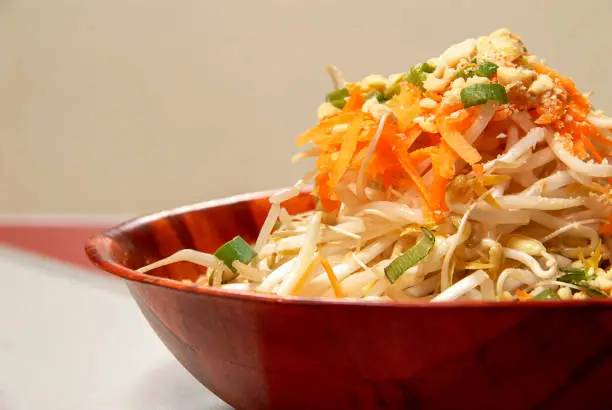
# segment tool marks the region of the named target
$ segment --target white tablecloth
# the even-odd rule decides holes
[[[230,408],[203,387],[174,359],[148,325],[121,280],[0,247],[0,410],[124,410],[150,410],[228,409]]]

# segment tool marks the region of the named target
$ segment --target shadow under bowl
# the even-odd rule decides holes
[[[568,301],[562,302],[486,303],[460,302],[439,304],[374,302],[287,298],[268,295],[230,292],[182,283],[183,279],[195,280],[203,269],[188,263],[177,263],[142,275],[134,270],[186,247],[211,252],[237,234],[253,243],[269,209],[268,193],[256,193],[184,207],[132,220],[88,240],[86,251],[94,265],[124,279],[149,324],[181,364],[206,387],[237,409],[530,409],[612,409],[612,396],[609,389],[612,372],[612,304],[610,300]],[[283,204],[291,214],[313,209],[312,197],[305,193]]]

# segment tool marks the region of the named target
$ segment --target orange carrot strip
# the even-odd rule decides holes
[[[355,86],[350,90],[350,94],[348,99],[343,109],[344,112],[359,110],[362,106],[364,102],[362,94],[360,87]]]
[[[404,145],[406,149],[406,150],[410,149],[415,142],[421,134],[422,130],[419,125],[415,125],[410,128],[404,132],[405,139],[404,140]],[[400,138],[402,137],[400,134]]]
[[[584,140],[584,139],[579,137],[573,141],[573,154],[579,158],[583,160],[585,160],[588,156],[588,154],[585,147]]]
[[[600,130],[596,127],[594,125],[585,123],[584,127],[585,129],[585,135],[590,138],[594,139],[600,143],[607,146],[612,146],[612,140],[608,139],[605,135],[602,134]]]
[[[472,170],[473,170],[476,177],[481,184],[484,184],[484,168],[483,164],[479,163],[480,164],[476,164],[472,165]]]
[[[349,123],[353,119],[356,114],[355,112],[338,112],[322,119],[320,123],[316,126],[298,136],[296,141],[298,148],[309,142],[312,142],[315,137],[323,135],[323,136],[328,135],[332,126],[344,123]]]
[[[452,179],[455,174],[455,168],[456,154],[445,141],[441,141],[440,144],[440,176],[447,179]]]
[[[528,293],[519,288],[517,290],[516,288],[515,294],[519,300],[524,301],[528,300],[532,298],[532,296]]]
[[[431,194],[431,199],[433,203],[438,204],[438,211],[448,212],[448,208],[445,200],[445,196],[446,188],[449,182],[449,179],[444,178],[437,174],[434,175],[434,180],[430,188]]]
[[[336,185],[347,170],[356,148],[362,124],[363,115],[357,115],[349,126],[344,135],[344,140],[342,144],[336,161],[332,170],[331,177],[329,183],[331,187]]]
[[[581,136],[581,140],[583,144],[583,145],[590,154],[595,161],[599,163],[600,163],[604,160],[603,159],[591,141],[586,136],[582,135]]]
[[[315,182],[316,190],[315,194],[318,195],[319,200],[322,206],[324,211],[329,212],[335,212],[340,208],[341,202],[331,196],[335,195],[332,190],[328,183],[329,181],[329,175],[326,171],[325,173],[319,173],[315,178]]]
[[[431,146],[429,147],[421,148],[416,150],[409,153],[411,161],[416,162],[420,162],[427,158],[430,158],[432,155],[432,153],[437,152],[438,148],[436,147]]]
[[[491,122],[495,122],[504,120],[508,118],[512,112],[509,108],[504,106],[504,107],[499,107],[491,120]]]
[[[442,138],[453,150],[456,154],[467,162],[472,165],[480,161],[482,158],[476,149],[466,141],[462,134],[454,130],[448,129],[448,125],[443,125],[438,127],[440,131]]]
[[[407,82],[400,83],[401,92],[386,104],[392,111],[397,119],[397,128],[402,132],[406,130],[411,126],[414,119],[421,114],[422,110],[418,103],[420,96],[420,90],[413,85]]]
[[[297,296],[303,287],[305,285],[306,281],[311,274],[318,263],[319,263],[320,259],[314,259],[308,266],[302,277],[300,279],[293,290],[291,294],[294,296]]]
[[[401,145],[396,147],[395,153],[398,160],[404,170],[412,180],[424,201],[426,205],[430,210],[439,208],[432,203],[428,189],[420,175],[418,171],[412,162],[407,152]]]
[[[318,258],[321,264],[326,272],[335,296],[338,298],[344,298],[344,293],[340,282],[337,278],[331,266],[328,261],[324,258]]]
[[[459,103],[440,105],[438,112],[438,115],[442,115],[446,116],[459,110],[463,109],[463,105],[459,101]]]
[[[424,98],[429,98],[439,103],[440,102],[442,101],[442,96],[436,93],[427,91],[423,95]]]

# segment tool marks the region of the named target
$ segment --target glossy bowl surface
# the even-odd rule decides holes
[[[85,250],[97,267],[127,280],[129,289],[149,323],[174,356],[205,386],[236,409],[513,409],[612,409],[612,303],[608,300],[558,302],[411,304],[286,298],[264,295],[232,293],[180,283],[181,279],[196,279],[202,270],[188,263],[178,263],[144,275],[134,270],[186,247],[210,252],[237,234],[253,242],[269,208],[268,193],[257,193],[179,208],[132,220],[90,239]],[[306,193],[284,204],[292,214],[312,209],[312,198]]]

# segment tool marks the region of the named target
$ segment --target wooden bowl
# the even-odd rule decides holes
[[[612,305],[609,300],[573,301],[565,302],[408,304],[287,298],[253,294],[241,294],[183,284],[180,279],[195,279],[202,271],[186,262],[155,270],[152,275],[137,273],[135,269],[186,247],[210,252],[237,234],[253,242],[269,208],[265,192],[184,207],[129,221],[89,240],[85,250],[95,266],[127,280],[127,285],[147,320],[178,361],[211,391],[237,409],[511,409],[612,409],[612,394],[609,389],[612,372]],[[308,210],[314,205],[307,193],[285,203],[291,214]]]

